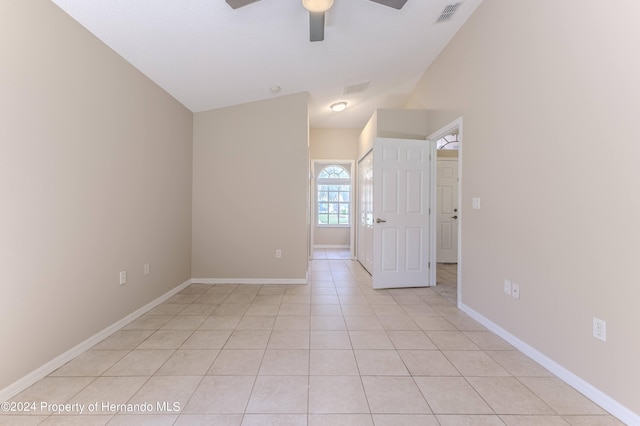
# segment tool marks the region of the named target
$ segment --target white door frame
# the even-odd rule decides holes
[[[315,168],[316,164],[322,165],[339,164],[349,164],[350,166],[351,189],[349,205],[350,211],[350,232],[349,243],[351,259],[355,259],[354,228],[355,212],[354,212],[356,185],[357,180],[355,179],[356,169],[354,160],[337,160],[311,159],[311,166],[310,193],[311,204],[310,213],[310,247],[309,258],[312,260],[315,243],[316,214],[317,202],[317,188],[315,172]]]
[[[431,148],[432,158],[437,159],[437,152],[436,141],[457,129],[458,131],[458,139],[460,142],[458,153],[458,230],[458,252],[457,275],[457,305],[460,309],[462,297],[462,275],[461,271],[462,259],[462,225],[464,210],[462,207],[462,193],[461,189],[462,175],[462,168],[463,128],[463,118],[460,117],[446,125],[429,135],[427,139],[431,142]],[[432,233],[430,263],[434,266],[430,270],[432,285],[436,285],[436,275],[437,265],[435,232],[436,232],[436,215],[437,214],[431,214],[431,226],[430,226]],[[431,181],[432,211],[437,212],[437,174],[436,167],[432,167]]]

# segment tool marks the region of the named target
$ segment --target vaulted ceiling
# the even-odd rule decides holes
[[[312,127],[362,127],[376,108],[397,108],[404,104],[420,76],[483,0],[464,0],[448,22],[435,22],[447,6],[461,0],[409,0],[400,11],[369,0],[337,0],[326,15],[325,40],[318,42],[309,42],[309,17],[300,0],[262,0],[234,10],[223,0],[51,0],[134,66],[192,111],[197,112],[305,91],[310,93],[310,122]],[[348,101],[348,108],[340,113],[332,112],[328,106],[337,101]],[[273,86],[279,86],[280,92],[271,93]]]

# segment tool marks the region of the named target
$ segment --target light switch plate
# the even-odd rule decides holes
[[[472,209],[480,209],[480,198],[478,197],[476,198],[472,198]]]

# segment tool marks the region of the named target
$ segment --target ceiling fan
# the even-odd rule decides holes
[[[334,0],[302,0],[303,5],[309,12],[310,34],[310,41],[312,42],[324,40],[325,14],[332,6]],[[371,1],[400,10],[408,0],[371,0]],[[236,9],[261,0],[225,0],[231,8]]]

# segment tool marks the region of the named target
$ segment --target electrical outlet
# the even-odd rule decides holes
[[[149,275],[150,271],[150,267],[149,263],[145,263],[144,266],[143,271],[144,269],[144,275]]]
[[[506,279],[504,281],[504,293],[510,296],[511,294],[511,281]]]
[[[520,289],[519,284],[513,283],[511,285],[511,294],[513,298],[519,299],[520,297]]]
[[[282,258],[282,250],[278,249],[276,249],[275,252],[275,257],[278,258]]]
[[[119,281],[120,285],[123,285],[127,283],[127,273],[125,269],[124,271],[120,271],[119,276]]]
[[[593,317],[593,337],[606,342],[606,321]]]

